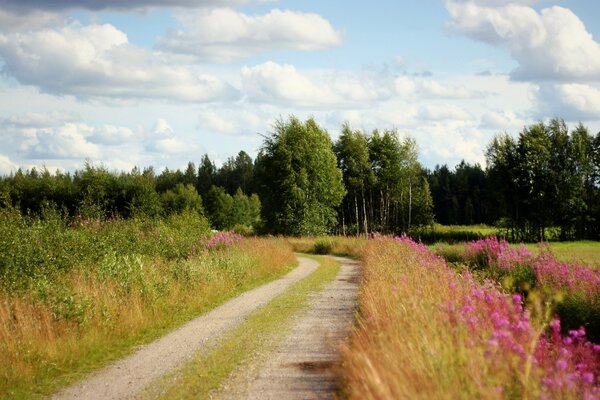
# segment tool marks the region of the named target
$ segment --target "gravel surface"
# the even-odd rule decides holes
[[[356,304],[360,273],[360,268],[358,262],[343,258],[336,258],[343,263],[336,279],[323,290],[312,297],[308,309],[294,319],[290,332],[276,349],[270,353],[255,355],[253,365],[246,364],[246,368],[233,374],[232,380],[225,383],[225,387],[215,393],[214,398],[225,399],[276,399],[280,400],[307,399],[333,399],[339,384],[336,373],[339,363],[338,347],[347,337],[352,324]]]
[[[153,342],[142,347],[131,355],[93,374],[86,379],[57,393],[53,398],[58,400],[75,399],[93,400],[98,399],[126,399],[135,395],[151,382],[178,367],[206,345],[232,329],[245,319],[251,312],[263,306],[276,296],[282,293],[292,284],[306,277],[318,267],[318,262],[305,258],[299,257],[299,266],[284,277],[244,293],[209,312],[189,322],[180,328]]]

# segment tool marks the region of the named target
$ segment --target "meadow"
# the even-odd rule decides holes
[[[289,245],[284,240],[247,238],[231,233],[212,234],[205,218],[195,213],[183,213],[163,219],[67,220],[51,208],[40,218],[24,216],[12,209],[1,209],[0,215],[0,398],[32,398],[44,396],[97,368],[132,351],[139,345],[158,337],[195,316],[244,291],[284,274],[296,263]]]

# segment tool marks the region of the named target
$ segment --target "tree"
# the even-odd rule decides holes
[[[202,198],[197,192],[194,186],[189,184],[185,185],[181,183],[178,183],[173,190],[168,190],[160,196],[165,215],[169,215],[175,213],[181,213],[187,210],[193,211],[199,214],[203,214],[202,202]]]
[[[231,220],[233,205],[233,197],[227,193],[224,188],[217,186],[212,186],[206,196],[205,204],[208,218],[214,228],[220,230],[229,228],[233,225]]]
[[[368,235],[368,223],[366,191],[374,179],[369,156],[368,140],[368,136],[358,131],[353,131],[346,123],[342,128],[342,132],[338,140],[334,145],[334,149],[338,162],[338,167],[342,170],[344,184],[348,192],[343,202],[341,216],[342,216],[343,232],[345,235],[346,217],[346,210],[353,209],[348,214],[348,224],[351,220],[355,224],[356,234],[360,235],[360,227],[362,223],[364,235]]]
[[[214,164],[210,159],[207,154],[204,154],[201,160],[198,170],[196,187],[199,194],[204,198],[205,198],[209,191],[211,187],[215,184],[216,172],[216,168]]]
[[[275,126],[275,132],[266,137],[258,156],[256,170],[258,189],[262,204],[262,216],[267,230],[274,233],[297,235],[313,235],[329,233],[336,223],[336,208],[341,202],[345,194],[341,172],[337,165],[336,157],[332,149],[332,143],[327,133],[312,118],[302,122],[293,116],[286,121],[278,121]]]

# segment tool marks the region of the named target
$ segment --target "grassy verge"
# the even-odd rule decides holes
[[[254,313],[241,325],[220,341],[216,348],[206,354],[200,354],[179,370],[164,378],[148,389],[146,396],[151,397],[159,393],[163,399],[179,398],[177,399],[207,398],[210,391],[217,388],[238,366],[257,352],[269,350],[265,347],[273,348],[278,341],[283,338],[292,317],[308,305],[309,294],[322,290],[326,284],[332,281],[338,273],[340,264],[328,258],[311,256],[320,262],[319,268],[307,278],[295,284],[283,294],[274,299],[264,307]]]
[[[0,398],[40,398],[133,351],[136,346],[153,340],[195,316],[210,309],[242,292],[285,274],[294,265],[294,257],[288,245],[282,241],[262,239],[245,239],[237,243],[208,250],[199,250],[182,259],[168,259],[158,255],[108,254],[96,265],[75,265],[70,270],[56,272],[50,281],[41,276],[31,279],[26,289],[0,292]],[[193,242],[200,243],[197,236]]]
[[[575,398],[596,398],[600,392],[597,379],[600,368],[596,347],[586,340],[585,333],[578,329],[562,337],[560,331],[561,321],[549,318],[545,305],[531,296],[525,301],[522,296],[502,293],[492,282],[479,282],[468,273],[460,274],[424,246],[405,239],[382,238],[370,241],[363,254],[363,278],[359,296],[361,314],[356,329],[343,353],[343,373],[347,398],[353,399],[389,399],[412,398],[430,399]]]

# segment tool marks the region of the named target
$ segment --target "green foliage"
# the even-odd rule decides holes
[[[162,208],[165,214],[181,213],[185,210],[189,210],[201,214],[203,214],[202,199],[193,185],[189,184],[185,185],[179,182],[173,189],[169,189],[161,195]]]
[[[577,296],[566,296],[563,300],[556,305],[555,310],[561,321],[561,327],[566,335],[570,329],[577,329],[583,325],[585,329],[587,338],[594,343],[600,343],[600,307],[598,299],[588,299]]]
[[[314,244],[313,251],[314,254],[324,255],[327,254],[331,254],[333,246],[332,240],[324,238],[326,239],[317,239]]]
[[[330,231],[336,223],[336,208],[343,199],[345,192],[342,180],[342,174],[337,165],[336,157],[332,150],[332,143],[327,133],[312,119],[302,122],[291,116],[288,121],[279,121],[275,126],[275,131],[271,136],[266,138],[257,160],[257,171],[258,187],[262,205],[262,215],[267,228],[270,232],[294,235],[323,234]]]
[[[216,229],[222,230],[232,226],[232,214],[234,202],[232,196],[227,193],[224,188],[217,186],[212,186],[209,191],[206,197],[206,209],[212,226]]]
[[[525,128],[516,140],[506,135],[496,137],[487,149],[490,209],[497,209],[497,219],[503,218],[509,236],[512,240],[541,241],[548,239],[548,231],[558,226],[558,237],[562,240],[580,238],[600,238],[600,233],[598,229],[600,193],[597,172],[599,168],[596,144],[599,140],[600,133],[594,139],[580,123],[571,133],[561,119],[553,119],[548,124],[538,123]]]
[[[10,291],[24,289],[31,286],[42,277],[49,280],[79,265],[87,265],[92,266],[102,262],[107,255],[116,254],[126,255],[137,254],[141,256],[161,256],[169,260],[186,258],[195,251],[198,239],[210,232],[207,220],[196,212],[188,211],[172,215],[163,220],[135,219],[124,220],[118,219],[107,222],[85,219],[78,220],[72,227],[68,226],[65,220],[56,209],[50,207],[45,210],[42,218],[30,216],[23,216],[14,208],[0,209],[0,285]]]

